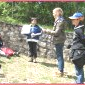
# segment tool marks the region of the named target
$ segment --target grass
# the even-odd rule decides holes
[[[42,57],[38,58],[37,59],[38,63],[34,63],[28,62],[29,58],[26,56],[22,55],[19,57],[13,57],[10,59],[4,58],[6,57],[1,57],[0,60],[0,64],[2,64],[3,74],[4,72],[5,78],[1,78],[0,76],[0,82],[3,83],[69,83],[73,82],[75,77],[74,68],[73,64],[66,62],[65,63],[65,70],[70,73],[66,73],[71,75],[73,76],[68,76],[60,77],[56,76],[55,73],[57,70],[56,60],[55,59],[51,59],[41,58]]]
[[[69,33],[75,31],[73,29],[69,29],[64,31],[67,33]]]

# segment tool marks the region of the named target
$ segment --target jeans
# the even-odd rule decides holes
[[[79,68],[78,69],[77,65],[75,65],[76,76],[77,78],[76,83],[79,84],[83,84],[84,80],[84,72],[83,67]]]
[[[29,47],[30,57],[38,58],[37,57],[37,42],[28,42]]]
[[[58,64],[58,68],[60,72],[63,72],[64,70],[64,63],[63,54],[63,50],[64,44],[63,43],[61,44],[57,44],[55,45],[57,58]]]

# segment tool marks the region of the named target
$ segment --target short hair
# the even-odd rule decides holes
[[[53,12],[55,10],[56,11],[60,11],[61,12],[60,15],[63,15],[63,10],[59,7],[55,8],[54,7]]]
[[[36,20],[38,19],[36,17],[32,17],[31,20],[31,21]]]

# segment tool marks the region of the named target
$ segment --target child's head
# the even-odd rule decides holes
[[[72,21],[72,24],[76,26],[78,26],[80,22],[84,20],[84,17],[82,13],[78,12],[76,13],[74,13],[73,16],[69,17]]]
[[[54,9],[53,10],[53,14],[54,18],[58,17],[63,15],[63,10],[59,7]]]
[[[80,21],[79,17],[78,19],[72,19],[72,23],[74,26],[78,26]]]
[[[82,22],[83,20],[84,22],[84,16],[83,16],[80,18]]]
[[[37,23],[37,18],[31,18],[31,23],[32,25],[36,25]]]

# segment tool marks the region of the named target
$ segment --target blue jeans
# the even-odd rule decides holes
[[[56,53],[57,57],[56,55],[58,62],[58,68],[60,72],[63,72],[64,70],[64,63],[63,54],[63,50],[64,44],[57,44],[55,45],[56,51]]]
[[[77,79],[76,82],[78,84],[83,84],[84,80],[84,71],[82,66],[82,68],[78,68],[75,64],[76,75]]]

